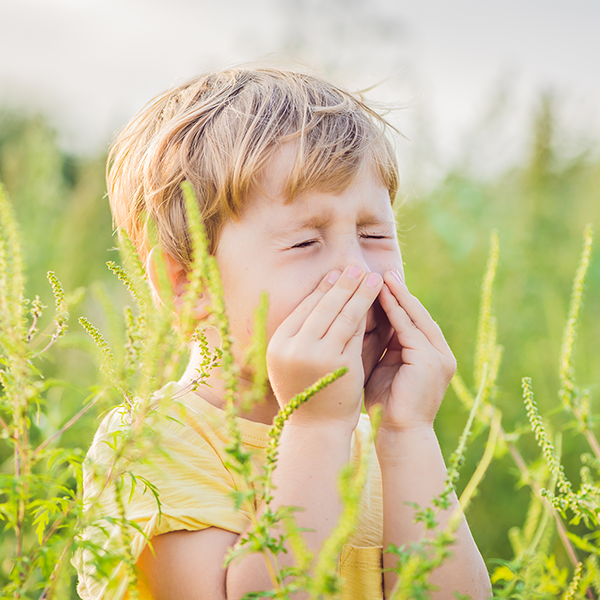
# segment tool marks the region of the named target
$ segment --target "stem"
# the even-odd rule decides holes
[[[600,445],[597,440],[593,432],[587,427],[584,433],[596,457],[600,460]]]
[[[6,422],[0,416],[0,426],[8,433],[9,437],[13,437],[10,434],[10,428]]]
[[[543,499],[555,520],[559,536],[561,540],[573,567],[576,568],[580,561],[579,561],[573,546],[568,537],[563,524],[557,511],[547,499]],[[529,471],[521,454],[513,443],[508,443],[509,450],[519,469],[529,484],[539,497],[541,497],[540,488],[536,482],[530,476]],[[586,591],[586,595],[589,600],[595,600],[595,596],[589,587]],[[503,440],[506,440],[504,430],[500,427],[500,434]]]
[[[35,314],[33,317],[32,322],[28,331],[27,337],[26,340],[28,344],[31,340],[36,330],[36,326],[38,321],[39,315]]]
[[[58,571],[62,567],[65,556],[68,551],[72,545],[72,538],[65,546],[49,578],[47,584],[39,598],[39,600],[45,600],[49,597],[49,593],[54,586],[57,576]]]
[[[52,337],[51,331],[55,330],[56,324],[55,322],[51,322],[41,331],[36,334],[28,344],[30,351],[34,349],[40,345],[44,337]],[[44,351],[40,351],[30,357],[34,358],[40,355]]]
[[[575,551],[572,544],[569,539],[563,524],[555,508],[544,498],[556,522],[558,534],[573,566],[575,568],[579,562]],[[539,497],[541,497],[539,486],[530,475],[529,471],[522,456],[514,444],[512,442],[507,444],[510,452],[517,466],[528,483]],[[500,436],[506,442],[506,435],[503,429],[500,427]]]
[[[459,500],[459,507],[464,511],[490,464],[493,458],[495,448],[498,436],[501,430],[501,419],[498,411],[495,411],[493,416],[489,434],[484,453],[473,475],[464,489]]]
[[[49,445],[53,441],[60,436],[88,412],[96,403],[103,394],[102,392],[94,396],[96,397],[85,406],[56,432],[39,445],[32,454],[32,460]]]
[[[20,379],[16,372],[15,383],[16,390],[14,402],[14,433],[13,438],[15,442],[14,454],[17,504],[15,528],[16,544],[16,553],[19,564],[17,572],[18,579],[22,587],[25,582],[26,574],[22,562],[26,511],[27,479],[29,472],[28,453],[29,449],[28,444],[27,417],[26,413],[27,403],[22,390],[19,390],[18,383]],[[21,598],[20,588],[15,593],[15,598]]]
[[[50,539],[59,528],[64,520],[77,505],[79,499],[73,499],[70,503],[68,507],[63,511],[63,514],[56,518],[53,523],[51,527],[46,531],[42,540],[42,547],[46,545]]]
[[[17,517],[15,526],[16,546],[16,553],[19,560],[19,564],[21,564],[22,552],[22,534],[20,514],[21,512],[21,500],[19,497],[17,508]],[[15,476],[19,481],[21,473],[21,466],[20,453],[18,448],[15,444],[14,452],[15,470]],[[14,436],[18,441],[19,434],[18,430],[16,427]],[[21,489],[18,481],[17,486],[17,490]],[[19,570],[22,568],[19,565]]]
[[[498,432],[499,436],[507,445],[510,453],[518,468],[525,480],[539,497],[542,497],[540,493],[540,487],[530,475],[529,471],[524,459],[515,445],[511,442],[507,442],[506,433],[500,424]],[[566,530],[557,511],[547,499],[544,499],[556,523],[558,534],[566,551],[573,568],[576,568],[579,562],[577,555],[572,544],[567,535]],[[593,433],[586,427],[585,432],[587,440],[600,460],[600,447]],[[456,393],[463,399],[470,400],[472,397],[463,382],[459,380],[460,386]],[[594,600],[593,593],[591,596],[588,588],[587,595],[590,600]]]
[[[589,427],[585,421],[580,411],[577,407],[573,406],[572,410],[579,424],[583,425],[583,432],[589,444],[597,459],[600,460],[600,445],[593,432]]]
[[[270,553],[264,548],[261,552],[263,557],[273,585],[274,589],[278,591],[281,589],[277,578],[278,573],[280,573],[280,567],[277,559],[277,555]],[[254,528],[258,527],[260,520],[258,516],[258,512],[255,508],[254,502],[252,500],[248,500],[245,504],[250,515],[251,521]],[[274,564],[271,560],[272,557]]]
[[[52,525],[45,533],[40,544],[40,548],[45,548],[51,537],[52,537],[61,526],[63,521],[70,513],[72,509],[76,507],[79,499],[73,499],[60,516],[55,519]],[[52,585],[52,580],[55,576],[55,574],[60,567],[62,563],[64,556],[67,551],[73,544],[73,537],[71,537],[56,564],[48,581],[48,583],[39,600],[41,600],[46,597],[45,595]],[[35,561],[31,560],[23,572],[24,581],[28,578],[36,567]]]
[[[30,359],[34,359],[38,357],[43,354],[52,347],[57,340],[61,337],[62,331],[57,329],[52,335],[50,340],[44,348],[36,353]]]
[[[280,586],[277,580],[277,575],[272,564],[270,559],[269,552],[264,550],[260,553],[263,555],[267,569],[275,590],[280,591]],[[276,556],[274,556],[274,557],[276,561]],[[276,568],[279,570],[279,567]]]

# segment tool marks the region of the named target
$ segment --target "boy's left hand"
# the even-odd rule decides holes
[[[456,369],[456,361],[439,327],[416,297],[412,296],[396,271],[387,271],[384,276],[384,285],[379,296],[379,301],[389,320],[394,332],[384,355],[371,374],[365,388],[365,406],[369,412],[374,405],[381,404],[383,411],[380,431],[401,432],[425,426],[431,427],[448,385]]]

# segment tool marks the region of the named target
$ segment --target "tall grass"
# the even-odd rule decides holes
[[[546,107],[540,112],[530,164],[483,183],[465,173],[454,172],[431,195],[400,207],[409,284],[441,324],[459,360],[459,371],[437,420],[437,431],[448,457],[449,472],[445,495],[455,485],[491,572],[496,598],[599,598],[598,529],[600,460],[596,431],[599,336],[600,273],[589,227],[580,251],[585,221],[599,222],[594,184],[600,181],[600,166],[582,156],[561,165],[547,133],[552,116]],[[95,554],[100,578],[121,563],[123,582],[136,578],[129,541],[135,529],[124,511],[132,481],[161,497],[150,481],[137,481],[127,456],[143,457],[161,438],[149,425],[165,409],[152,401],[154,391],[178,376],[186,360],[184,336],[202,337],[185,318],[175,329],[168,311],[153,307],[141,265],[124,239],[121,264],[109,263],[115,276],[100,274],[96,266],[117,257],[100,249],[110,247],[109,218],[102,202],[98,161],[85,164],[60,153],[43,122],[22,120],[0,142],[0,173],[11,194],[13,205],[2,195],[0,225],[0,525],[4,531],[0,545],[0,580],[4,598],[74,598],[74,572],[69,561],[77,546]],[[273,586],[281,599],[298,587],[310,589],[314,596],[334,597],[340,587],[335,572],[336,554],[352,526],[365,465],[342,472],[340,482],[345,500],[343,516],[320,557],[310,556],[289,510],[264,511],[245,538],[238,552],[260,551],[268,561],[281,550],[282,539],[271,533],[278,522],[291,543],[299,568],[291,580],[273,566]],[[227,410],[232,464],[249,483],[236,501],[254,506],[249,490],[268,500],[270,475],[277,456],[277,436],[291,410],[319,388],[300,396],[277,418],[265,471],[256,473],[235,429],[237,387],[217,269],[207,253],[193,198],[188,194],[188,212],[194,224],[195,277],[189,295],[206,285],[217,302],[212,315],[225,343],[218,356],[206,355],[206,371],[219,360],[229,374]],[[114,438],[114,463],[94,471],[102,486],[112,486],[123,510],[113,525],[123,534],[107,554],[91,538],[76,537],[82,526],[103,526],[81,511],[81,463],[100,415],[119,403],[131,416],[130,435]],[[444,503],[444,493],[428,507],[417,507],[415,515],[436,532],[410,548],[396,548],[400,577],[394,598],[426,598],[428,574],[451,552],[452,530],[437,531],[435,513]],[[266,340],[258,336],[252,354],[258,376],[247,403],[260,396],[266,377],[262,361]],[[80,234],[97,221],[106,225],[102,235]],[[261,332],[268,306],[264,298],[254,330]],[[53,266],[65,285],[53,274],[42,281],[43,265]],[[118,277],[129,291],[129,300],[115,285]],[[79,324],[68,317],[75,312],[83,316]],[[84,301],[81,284],[92,290]],[[24,233],[17,230],[14,206]]]

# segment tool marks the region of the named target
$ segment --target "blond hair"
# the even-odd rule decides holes
[[[365,161],[369,162],[387,189],[392,203],[398,187],[398,174],[394,150],[385,134],[390,125],[360,99],[315,75],[271,68],[235,68],[201,76],[159,96],[142,109],[119,135],[110,152],[107,170],[108,193],[116,227],[129,235],[144,262],[149,252],[148,219],[154,220],[161,246],[186,267],[190,261],[190,246],[180,184],[185,180],[190,182],[197,196],[212,252],[216,251],[221,226],[227,219],[239,217],[246,197],[275,153],[288,141],[297,144],[296,158],[286,186],[287,201],[309,189],[340,194],[348,187]]]

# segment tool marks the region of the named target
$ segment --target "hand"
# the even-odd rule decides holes
[[[368,311],[382,289],[383,281],[378,273],[366,274],[359,266],[345,268],[343,274],[333,270],[306,299],[285,319],[272,336],[267,351],[267,365],[271,386],[281,407],[325,375],[345,366],[348,372],[318,393],[292,415],[290,422],[313,425],[328,423],[344,424],[354,429],[359,419],[364,383],[364,371],[362,363],[362,347]]]
[[[439,327],[419,301],[411,295],[397,271],[384,273],[384,283],[379,297],[379,301],[394,329],[394,333],[384,355],[371,374],[365,389],[365,406],[369,412],[375,404],[381,404],[383,411],[380,431],[400,432],[424,426],[431,427],[448,385],[456,369],[456,361]]]

